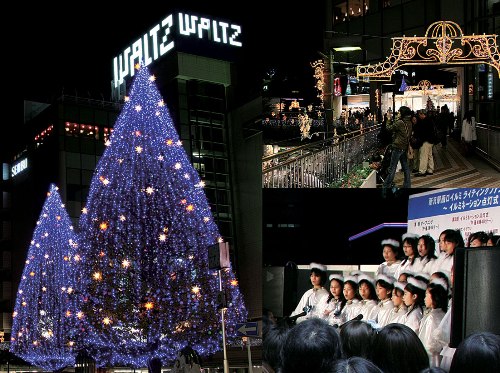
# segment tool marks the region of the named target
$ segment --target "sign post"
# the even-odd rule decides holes
[[[253,373],[252,360],[251,356],[250,343],[248,339],[250,337],[258,337],[258,322],[247,322],[245,323],[236,323],[236,329],[237,335],[243,337],[243,341],[247,344],[248,359],[249,365],[249,373]]]

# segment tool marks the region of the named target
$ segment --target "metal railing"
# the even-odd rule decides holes
[[[500,171],[500,128],[497,126],[493,126],[480,123],[476,123],[476,130],[477,140],[476,147],[477,153],[496,168],[496,169]]]
[[[370,155],[377,146],[377,136],[380,130],[380,125],[375,125],[367,129],[354,131],[340,136],[336,136],[317,142],[301,146],[263,158],[262,188],[322,188],[327,187],[333,182],[339,180],[355,166],[361,164],[366,157]]]

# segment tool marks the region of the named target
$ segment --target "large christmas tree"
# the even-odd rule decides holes
[[[178,351],[189,345],[203,356],[222,350],[221,315],[216,306],[219,289],[218,272],[208,268],[208,247],[222,240],[204,194],[203,183],[190,163],[181,143],[168,110],[147,67],[137,66],[137,72],[128,97],[115,124],[114,129],[95,171],[86,205],[82,212],[79,225],[85,278],[83,291],[85,298],[82,308],[84,315],[84,344],[99,365],[127,365],[141,368],[155,358],[167,363],[175,360]],[[234,334],[235,323],[245,321],[247,314],[234,272],[230,268],[222,271],[223,287],[230,296],[225,318],[228,335]]]
[[[79,257],[76,253],[78,249],[77,240],[71,222],[62,202],[56,186],[51,184],[29,247],[25,266],[18,290],[14,312],[10,351],[28,362],[45,370],[54,371],[74,365],[75,357],[73,350],[76,335],[73,322],[78,315],[74,294],[78,279],[76,270]]]

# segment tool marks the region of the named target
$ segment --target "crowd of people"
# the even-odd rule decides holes
[[[355,271],[348,274],[332,273],[327,279],[327,267],[319,263],[310,263],[310,279],[312,287],[305,292],[291,315],[277,321],[269,311],[264,312],[263,344],[264,348],[264,367],[267,372],[291,373],[296,372],[409,372],[500,372],[500,336],[486,331],[468,336],[456,350],[450,347],[453,274],[453,259],[456,247],[500,246],[500,236],[481,231],[471,233],[465,243],[460,230],[446,229],[439,236],[437,249],[435,240],[429,235],[404,234],[400,240],[389,238],[381,242],[383,261],[374,274]]]
[[[434,174],[435,165],[433,151],[434,147],[440,144],[443,149],[447,149],[448,138],[459,128],[455,128],[455,116],[446,105],[436,110],[429,110],[422,109],[415,112],[406,106],[401,106],[393,119],[391,110],[387,112],[382,123],[379,139],[384,146],[390,145],[390,161],[386,177],[383,183],[383,189],[394,188],[394,178],[399,163],[404,174],[403,188],[410,188],[412,172],[415,177],[424,177]],[[460,133],[461,149],[465,155],[473,154],[477,138],[475,115],[473,111],[467,111],[460,127]]]

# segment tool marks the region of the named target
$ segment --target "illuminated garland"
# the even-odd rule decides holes
[[[94,357],[98,366],[123,365],[144,368],[152,358],[159,358],[165,363],[172,363],[181,349],[189,345],[203,357],[222,349],[221,321],[217,305],[219,286],[217,272],[208,270],[208,246],[222,240],[203,191],[204,184],[191,164],[180,141],[168,110],[147,67],[137,65],[138,71],[126,101],[92,179],[87,203],[80,218],[81,243],[82,247],[85,301],[82,306],[85,333],[83,342],[90,355]],[[229,305],[225,317],[227,335],[235,335],[235,323],[246,321],[247,313],[233,272],[228,268],[223,274],[223,287],[229,295]]]
[[[500,77],[500,55],[496,41],[497,35],[478,35],[464,36],[460,26],[454,22],[448,21],[438,21],[430,25],[424,37],[401,37],[393,38],[393,45],[390,56],[383,62],[373,65],[357,66],[357,77],[368,77],[373,81],[389,81],[397,68],[404,65],[426,65],[449,64],[477,64],[482,63],[487,64],[495,68]]]
[[[14,312],[10,351],[30,363],[50,372],[74,365],[75,357],[73,350],[76,333],[73,322],[77,315],[76,301],[74,295],[77,282],[76,269],[79,258],[76,254],[77,248],[77,240],[69,216],[65,210],[55,184],[51,184],[29,247],[26,261],[16,298]]]

